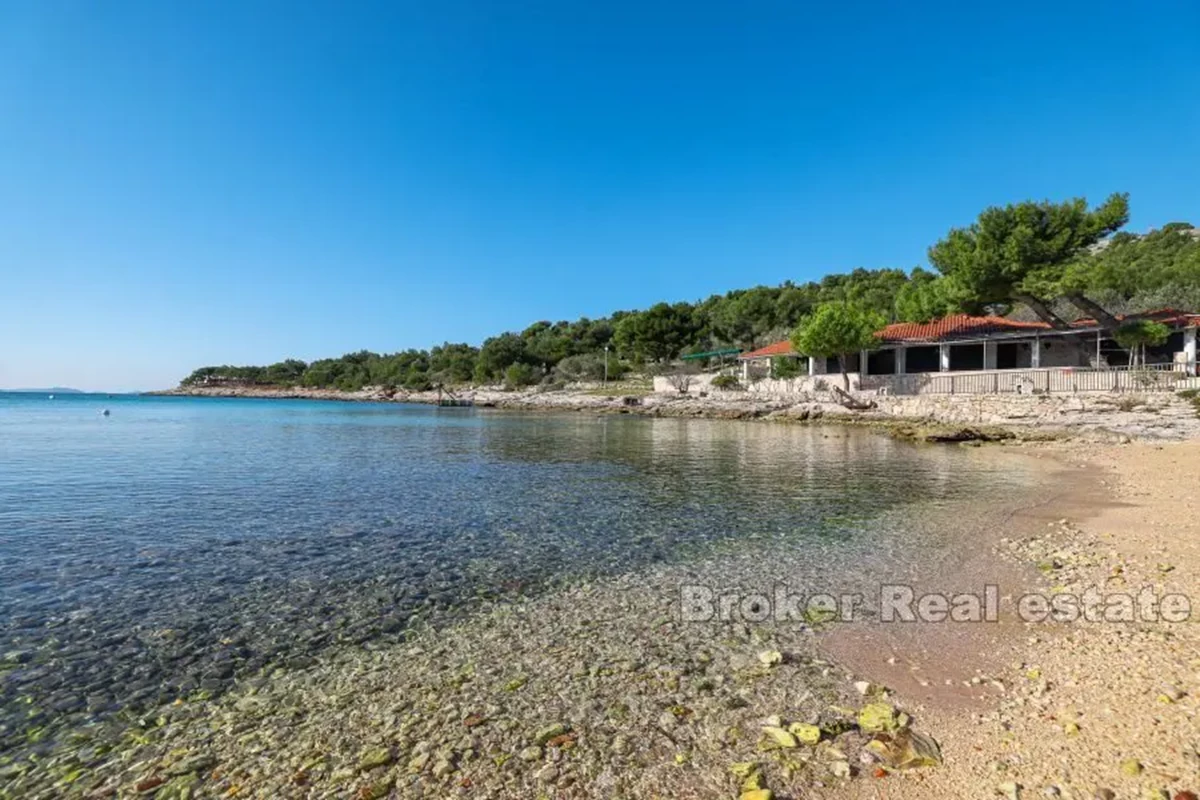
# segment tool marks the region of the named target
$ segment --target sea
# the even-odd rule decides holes
[[[909,505],[951,504],[1026,490],[1034,477],[1006,461],[982,458],[964,448],[908,444],[867,430],[762,422],[659,418],[628,414],[536,413],[384,403],[130,395],[0,393],[0,749],[35,744],[64,720],[74,726],[115,714],[135,714],[180,697],[219,695],[239,680],[279,667],[303,667],[332,649],[400,642],[416,627],[443,624],[486,607],[570,584],[758,547],[791,547],[825,575],[849,574],[899,547],[947,546],[920,540],[921,531],[893,523]]]

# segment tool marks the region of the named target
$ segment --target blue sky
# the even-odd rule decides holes
[[[568,319],[849,269],[923,264],[927,246],[992,203],[1130,191],[1133,231],[1181,220],[1200,223],[1200,104],[1200,6],[1192,2],[937,3],[479,2],[54,2],[11,0],[0,5],[0,386],[61,384],[108,390],[165,388],[202,363],[254,363],[470,341],[541,319]]]

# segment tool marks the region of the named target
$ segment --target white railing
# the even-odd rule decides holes
[[[1038,369],[931,373],[896,375],[868,375],[861,378],[860,391],[894,395],[948,394],[1028,394],[1102,392],[1138,392],[1173,391],[1191,384],[1190,375],[1181,365],[1153,364],[1144,366],[1107,368],[1071,367]]]

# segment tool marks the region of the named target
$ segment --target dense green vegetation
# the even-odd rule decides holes
[[[659,303],[645,310],[617,312],[606,318],[534,323],[521,332],[505,332],[484,341],[480,347],[459,343],[387,354],[364,351],[307,363],[293,359],[262,367],[209,366],[196,370],[181,383],[186,386],[217,382],[356,390],[368,385],[418,390],[440,385],[503,383],[512,387],[602,378],[606,361],[611,379],[632,368],[656,368],[682,355],[733,347],[749,349],[787,338],[823,306],[840,303],[875,322],[924,321],[950,313],[997,313],[1044,320],[1057,327],[1086,315],[1115,330],[1115,315],[1166,307],[1200,310],[1200,232],[1187,223],[1172,223],[1143,236],[1118,231],[1129,217],[1127,196],[1115,195],[1093,210],[1081,198],[1063,203],[1031,202],[986,209],[970,227],[953,229],[929,250],[930,263],[938,270],[886,268],[828,275],[817,282],[735,290],[697,302]]]

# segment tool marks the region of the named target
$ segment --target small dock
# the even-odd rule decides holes
[[[460,397],[451,391],[439,386],[437,403],[438,407],[473,407],[475,404],[473,397]]]

